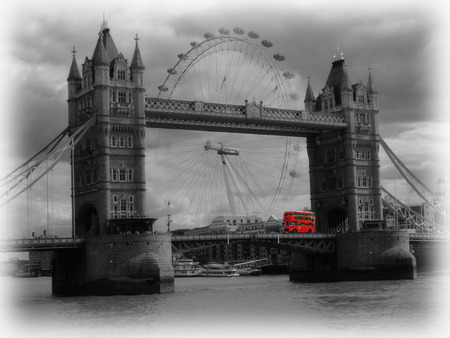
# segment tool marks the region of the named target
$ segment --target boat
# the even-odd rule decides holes
[[[195,262],[191,259],[185,258],[177,258],[179,259],[174,259],[172,263],[174,270],[174,277],[191,277],[200,276],[202,273],[202,269],[199,264],[199,262]]]
[[[258,276],[260,275],[262,270],[261,269],[253,268],[243,268],[236,271],[239,273],[239,276]]]
[[[18,271],[13,275],[13,277],[18,278],[33,278],[41,276],[40,275],[39,269],[38,265],[37,267],[33,265],[28,264],[24,264],[24,265],[20,267]]]
[[[235,277],[239,276],[239,275],[233,265],[227,264],[228,263],[223,264],[217,263],[209,263],[205,265],[204,265],[202,269],[202,276],[211,277]]]

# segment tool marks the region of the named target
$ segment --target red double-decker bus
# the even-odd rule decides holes
[[[315,214],[311,212],[297,211],[285,211],[283,217],[283,226],[284,224],[283,232],[286,233],[291,233],[289,232],[297,233],[312,232],[316,232],[316,218]]]

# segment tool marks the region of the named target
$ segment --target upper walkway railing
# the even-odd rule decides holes
[[[306,111],[272,108],[265,107],[254,103],[247,103],[243,105],[233,105],[203,102],[199,101],[186,101],[151,98],[147,97],[145,101],[145,113],[148,127],[173,128],[177,125],[183,125],[183,128],[201,130],[208,128],[218,129],[226,131],[260,133],[273,134],[305,136],[318,133],[322,130],[341,129],[349,127],[342,113],[311,113]]]

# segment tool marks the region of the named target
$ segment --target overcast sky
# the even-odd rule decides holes
[[[240,26],[248,31],[253,30],[274,43],[276,50],[287,57],[283,68],[295,72],[300,80],[299,96],[303,102],[307,74],[311,75],[311,82],[315,95],[319,94],[326,81],[337,46],[343,51],[352,83],[366,83],[370,65],[378,93],[380,133],[394,151],[416,175],[432,188],[443,172],[450,181],[449,147],[448,94],[444,86],[448,71],[447,28],[438,1],[417,2],[405,1],[378,2],[346,1],[297,1],[292,0],[264,1],[197,1],[144,1],[124,3],[120,1],[6,1],[6,10],[2,13],[1,48],[2,61],[0,67],[3,81],[0,149],[2,158],[2,176],[37,152],[67,126],[67,78],[72,58],[71,50],[75,45],[79,67],[87,56],[91,59],[104,12],[118,50],[131,61],[137,32],[144,64],[147,95],[154,96],[167,75],[166,70],[176,64],[177,55],[190,49],[189,43],[194,40],[200,41],[205,32],[216,33],[219,28]],[[69,186],[65,192],[57,188],[54,219],[66,223],[70,207]],[[382,154],[382,180],[391,185],[398,176]],[[66,164],[55,170],[53,181],[68,183],[69,168]],[[165,201],[159,201],[159,214],[160,218]],[[36,213],[35,218],[45,218],[45,213]],[[301,101],[298,109],[304,108]]]

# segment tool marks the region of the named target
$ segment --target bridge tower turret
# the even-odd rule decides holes
[[[309,112],[313,112],[316,104],[316,99],[314,96],[313,90],[310,82],[311,78],[308,74],[308,83],[304,101],[305,106],[305,110]]]
[[[325,232],[343,232],[360,230],[367,221],[382,220],[382,212],[379,166],[379,137],[376,99],[377,95],[370,72],[368,85],[364,86],[361,82],[351,85],[345,60],[342,58],[334,61],[324,88],[317,98],[314,109],[311,113],[317,112],[344,115],[345,119],[349,126],[346,130],[336,131],[322,131],[319,136],[311,136],[307,138],[310,173],[311,206],[318,216],[318,231]]]
[[[78,65],[75,56],[76,52],[75,47],[72,49],[73,57],[72,62],[67,80],[68,84],[68,93],[69,127],[75,127],[76,123],[76,101],[77,93],[81,90],[82,86],[82,78],[80,74]]]

